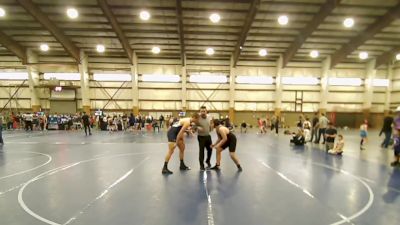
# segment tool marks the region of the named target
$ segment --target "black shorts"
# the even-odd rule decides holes
[[[233,133],[229,133],[227,139],[227,141],[220,147],[223,149],[227,149],[225,148],[229,147],[229,152],[235,152],[236,150],[237,139],[235,135]]]
[[[178,126],[180,127],[172,127],[168,130],[167,134],[168,140],[168,142],[176,142],[177,137],[179,133],[182,128],[182,126]]]

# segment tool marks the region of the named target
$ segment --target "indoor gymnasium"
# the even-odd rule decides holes
[[[398,225],[400,221],[400,0],[0,0],[0,225],[341,225]]]

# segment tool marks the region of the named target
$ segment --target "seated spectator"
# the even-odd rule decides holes
[[[294,143],[296,145],[303,145],[305,144],[305,140],[304,133],[302,129],[298,129],[300,130],[296,133],[298,134],[294,134],[292,140],[291,138],[290,143]]]
[[[338,140],[334,148],[329,150],[328,153],[331,154],[338,155],[342,155],[344,146],[344,142],[343,135],[339,134],[338,136]]]

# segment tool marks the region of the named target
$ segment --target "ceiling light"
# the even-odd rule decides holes
[[[227,83],[228,81],[227,76],[225,75],[215,75],[209,74],[211,75],[190,75],[189,80],[192,83]]]
[[[291,85],[316,85],[320,83],[320,81],[318,78],[312,77],[282,77],[282,84]]]
[[[96,48],[97,52],[102,53],[105,51],[105,46],[103,45],[97,45]]]
[[[67,14],[69,18],[74,19],[76,19],[79,15],[78,11],[74,8],[68,8],[67,10]]]
[[[281,25],[287,25],[289,21],[289,20],[288,16],[284,15],[282,15],[278,17],[278,23]]]
[[[273,77],[269,76],[237,76],[236,79],[236,83],[243,84],[273,84]]]
[[[6,14],[5,10],[2,8],[0,8],[0,17],[4,17]]]
[[[310,53],[310,57],[313,58],[317,58],[319,56],[319,52],[316,50],[312,50]]]
[[[26,72],[4,72],[0,71],[0,80],[28,80],[28,73]]]
[[[40,50],[46,52],[49,50],[49,46],[46,44],[41,44],[40,46]]]
[[[176,83],[180,81],[180,76],[178,75],[173,75],[155,74],[143,74],[142,77],[141,76],[143,82],[171,82]]]
[[[368,53],[366,52],[360,52],[359,54],[359,58],[363,60],[367,59],[368,57]]]
[[[354,19],[352,18],[347,18],[343,21],[343,25],[347,28],[349,28],[353,27],[354,23]]]
[[[44,73],[43,76],[44,79],[47,80],[55,79],[60,80],[68,80],[79,81],[81,76],[80,73]]]
[[[328,84],[334,86],[361,86],[362,84],[362,80],[359,78],[346,78],[332,77],[328,79]]]
[[[145,20],[145,21],[149,20],[151,16],[149,12],[144,10],[140,12],[140,18],[141,20]]]
[[[213,55],[215,52],[213,48],[207,48],[205,52],[206,52],[207,55]]]
[[[129,73],[115,73],[112,72],[108,73],[94,73],[93,76],[93,80],[98,81],[131,81],[132,79],[132,75]]]
[[[153,47],[151,51],[153,52],[151,53],[158,54],[159,54],[161,50],[160,49],[158,46],[154,46],[156,47]]]
[[[219,14],[215,13],[214,13],[212,14],[211,14],[209,18],[211,21],[211,22],[216,23],[218,23],[219,22],[221,18]]]
[[[259,55],[263,57],[267,55],[268,54],[266,49],[260,49],[259,51]]]
[[[396,60],[399,60],[400,62],[400,54],[399,52],[396,56]]]
[[[389,85],[389,79],[373,79],[372,82],[372,86],[379,87],[388,87]]]
[[[239,47],[241,51],[243,48],[242,46]]]

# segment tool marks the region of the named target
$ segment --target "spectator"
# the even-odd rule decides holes
[[[2,138],[3,123],[3,118],[4,117],[0,116],[0,144],[1,146],[4,145],[3,136]]]
[[[394,121],[393,117],[389,116],[386,116],[384,119],[383,125],[379,135],[380,137],[384,132],[385,138],[381,145],[381,147],[386,148],[388,148],[390,141],[390,139],[392,135],[392,125]]]
[[[330,121],[326,118],[324,113],[321,113],[321,115],[318,122],[318,128],[319,132],[318,133],[318,137],[315,143],[319,144],[321,136],[323,137],[323,144],[325,144],[325,132],[329,122]]]
[[[368,127],[368,121],[366,120],[364,120],[364,122],[360,127],[360,135],[361,139],[360,144],[360,150],[365,150],[365,144],[367,140],[368,131],[367,133]]]
[[[394,156],[395,160],[390,164],[391,166],[396,167],[400,166],[400,139],[399,134],[400,130],[398,128],[397,131],[394,137],[394,144],[393,149],[394,147]]]
[[[277,116],[275,120],[275,124],[274,124],[276,135],[278,135],[279,131],[280,121],[280,117]]]
[[[244,133],[242,132],[247,133],[247,123],[245,123],[244,119],[241,124],[241,127],[240,132],[242,133]]]
[[[339,134],[338,136],[338,140],[335,147],[334,148],[329,150],[328,153],[331,154],[338,155],[342,155],[344,146],[344,142],[343,135]]]
[[[164,119],[165,120],[163,115],[161,114],[159,118],[160,126],[160,128],[163,128],[164,123]]]
[[[303,124],[303,128],[305,137],[305,141],[308,142],[310,141],[312,137],[311,136],[311,127],[312,127],[308,117],[306,117],[304,122]]]
[[[337,131],[336,129],[330,121],[328,124],[328,126],[325,132],[326,148],[326,152],[330,151],[329,150],[334,148],[334,144],[337,133]]]
[[[298,129],[298,130],[297,134],[294,134],[292,140],[291,138],[290,143],[292,143],[298,146],[304,145],[305,143],[305,139],[304,134],[302,129]]]
[[[24,115],[25,121],[25,129],[27,132],[30,128],[31,131],[33,131],[33,115],[31,113],[27,113]]]
[[[264,131],[263,126],[263,121],[259,118],[257,118],[258,128],[259,126],[259,131],[262,135]]]

